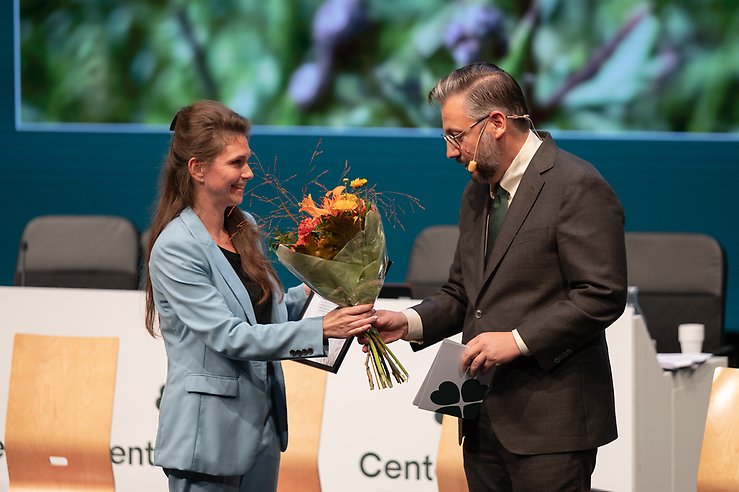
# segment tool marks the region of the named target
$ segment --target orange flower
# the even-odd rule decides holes
[[[318,207],[315,203],[310,194],[302,200],[300,204],[299,212],[305,212],[312,217],[319,217],[325,215],[329,213],[329,211],[323,208]]]
[[[322,203],[325,214],[337,215],[337,211],[335,208],[335,203],[341,198],[345,188],[344,186],[338,186],[333,189],[328,191],[325,195]]]
[[[333,204],[340,198],[345,190],[345,186],[338,186],[333,189],[327,192],[324,199],[324,208],[330,209]]]

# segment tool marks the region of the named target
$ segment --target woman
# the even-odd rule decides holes
[[[276,273],[262,251],[258,228],[252,217],[236,207],[242,202],[246,182],[254,176],[247,162],[251,153],[246,136],[250,125],[246,119],[215,101],[201,101],[179,111],[172,123],[173,136],[163,168],[160,195],[151,228],[146,291],[146,327],[153,336],[156,311],[168,358],[168,375],[161,403],[154,464],[164,467],[171,491],[222,490],[276,491],[280,454],[287,446],[287,423],[284,380],[280,364],[272,360],[324,354],[326,337],[345,338],[363,333],[376,319],[371,304],[334,310],[324,317],[295,321],[308,295],[304,287],[290,289],[284,295]]]

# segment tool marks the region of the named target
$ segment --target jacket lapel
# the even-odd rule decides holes
[[[230,264],[211,237],[207,230],[199,218],[191,208],[186,208],[181,212],[180,217],[196,239],[204,245],[210,263],[215,266],[218,272],[222,277],[245,312],[247,320],[251,325],[256,324],[256,319],[252,304],[248,293],[242,282]]]
[[[522,177],[521,182],[510,205],[484,270],[480,293],[485,283],[487,283],[508,250],[538,198],[545,183],[542,174],[553,166],[557,148],[550,137],[546,139],[532,159],[527,169]]]

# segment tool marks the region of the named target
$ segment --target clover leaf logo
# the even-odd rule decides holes
[[[468,379],[462,384],[461,389],[453,381],[444,381],[440,383],[438,389],[432,392],[430,398],[433,403],[444,406],[436,410],[437,412],[467,419],[476,419],[479,414],[480,406],[485,394],[486,387],[480,383],[477,379]]]

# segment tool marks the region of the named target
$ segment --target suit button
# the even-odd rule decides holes
[[[479,309],[475,311],[474,315],[476,319],[479,319],[483,317],[483,312]]]
[[[556,357],[555,356],[554,361],[555,364],[560,364],[558,363],[562,362],[562,359],[558,358],[560,357]]]
[[[312,350],[314,349],[310,348],[307,350],[307,354],[310,355],[312,355],[314,351]]]
[[[289,352],[291,356],[295,356],[296,355],[296,351],[291,349]]]

